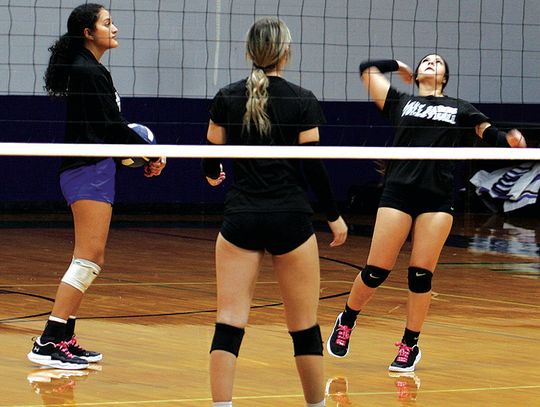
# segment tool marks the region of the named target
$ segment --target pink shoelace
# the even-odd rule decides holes
[[[72,346],[80,350],[85,350],[78,344],[76,336],[73,336],[70,340],[66,342],[67,347],[68,346]]]
[[[350,337],[352,330],[352,328],[351,328],[346,325],[339,325],[338,328],[338,333],[336,341],[337,344],[341,346],[347,346],[347,343]]]
[[[57,343],[55,346],[57,348],[69,358],[74,358],[75,356],[69,351],[68,347],[68,343],[64,341]]]
[[[405,363],[408,361],[409,355],[413,347],[409,347],[405,344],[400,342],[398,342],[394,345],[399,347],[398,356],[396,357],[396,361],[401,363]]]

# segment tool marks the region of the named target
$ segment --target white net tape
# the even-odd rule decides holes
[[[221,145],[159,145],[77,144],[45,143],[0,143],[0,156],[64,156],[107,157],[156,157],[165,156],[171,158],[227,157],[232,158],[313,158],[336,159],[397,159],[462,160],[540,160],[540,148],[483,148],[461,147],[448,148],[432,147],[362,147],[340,146],[243,146]]]

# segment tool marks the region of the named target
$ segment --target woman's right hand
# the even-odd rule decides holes
[[[221,163],[220,166],[220,171],[219,176],[217,179],[209,178],[211,177],[206,177],[207,182],[212,186],[215,186],[213,187],[220,185],[226,178],[226,174],[223,170],[223,167]]]
[[[160,158],[152,160],[145,166],[144,171],[144,176],[146,177],[150,177],[159,176],[166,165],[166,157],[160,157]]]
[[[335,221],[328,221],[328,224],[333,234],[333,240],[330,244],[330,247],[336,247],[344,244],[347,238],[348,228],[345,222],[340,215]]]
[[[406,64],[400,61],[397,61],[398,63],[399,68],[398,73],[405,84],[412,84],[414,80],[414,74],[411,68]]]

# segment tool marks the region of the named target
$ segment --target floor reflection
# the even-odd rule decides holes
[[[71,405],[76,405],[75,395],[76,391],[76,387],[79,382],[87,380],[90,376],[98,373],[101,369],[101,365],[90,365],[89,369],[81,370],[66,370],[50,368],[41,368],[32,370],[26,377],[32,389],[36,394],[40,395],[44,406]]]
[[[413,372],[389,372],[389,377],[394,379],[394,383],[397,391],[397,400],[405,406],[414,404],[416,402],[420,387],[421,382],[419,377]]]
[[[536,257],[540,256],[540,222],[529,219],[508,218],[498,215],[492,215],[486,222],[475,228],[470,236],[464,235],[451,235],[446,243],[450,246],[466,248],[472,251],[479,252],[493,252],[506,254]]]
[[[349,398],[348,393],[348,381],[346,377],[339,376],[331,378],[327,381],[326,387],[327,405],[333,407],[336,402],[335,407],[348,406],[352,406],[352,403]]]
[[[415,404],[417,400],[421,383],[419,376],[414,372],[388,372],[389,377],[393,379],[396,392],[396,400],[403,406],[410,406]],[[327,380],[326,388],[327,406],[335,407],[352,406],[354,405],[348,394],[348,379],[343,376],[337,376]]]

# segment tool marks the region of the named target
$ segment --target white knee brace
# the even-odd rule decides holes
[[[83,293],[87,290],[94,280],[100,273],[101,269],[98,265],[89,260],[73,258],[73,259],[68,269],[64,275],[61,281],[77,289]]]

